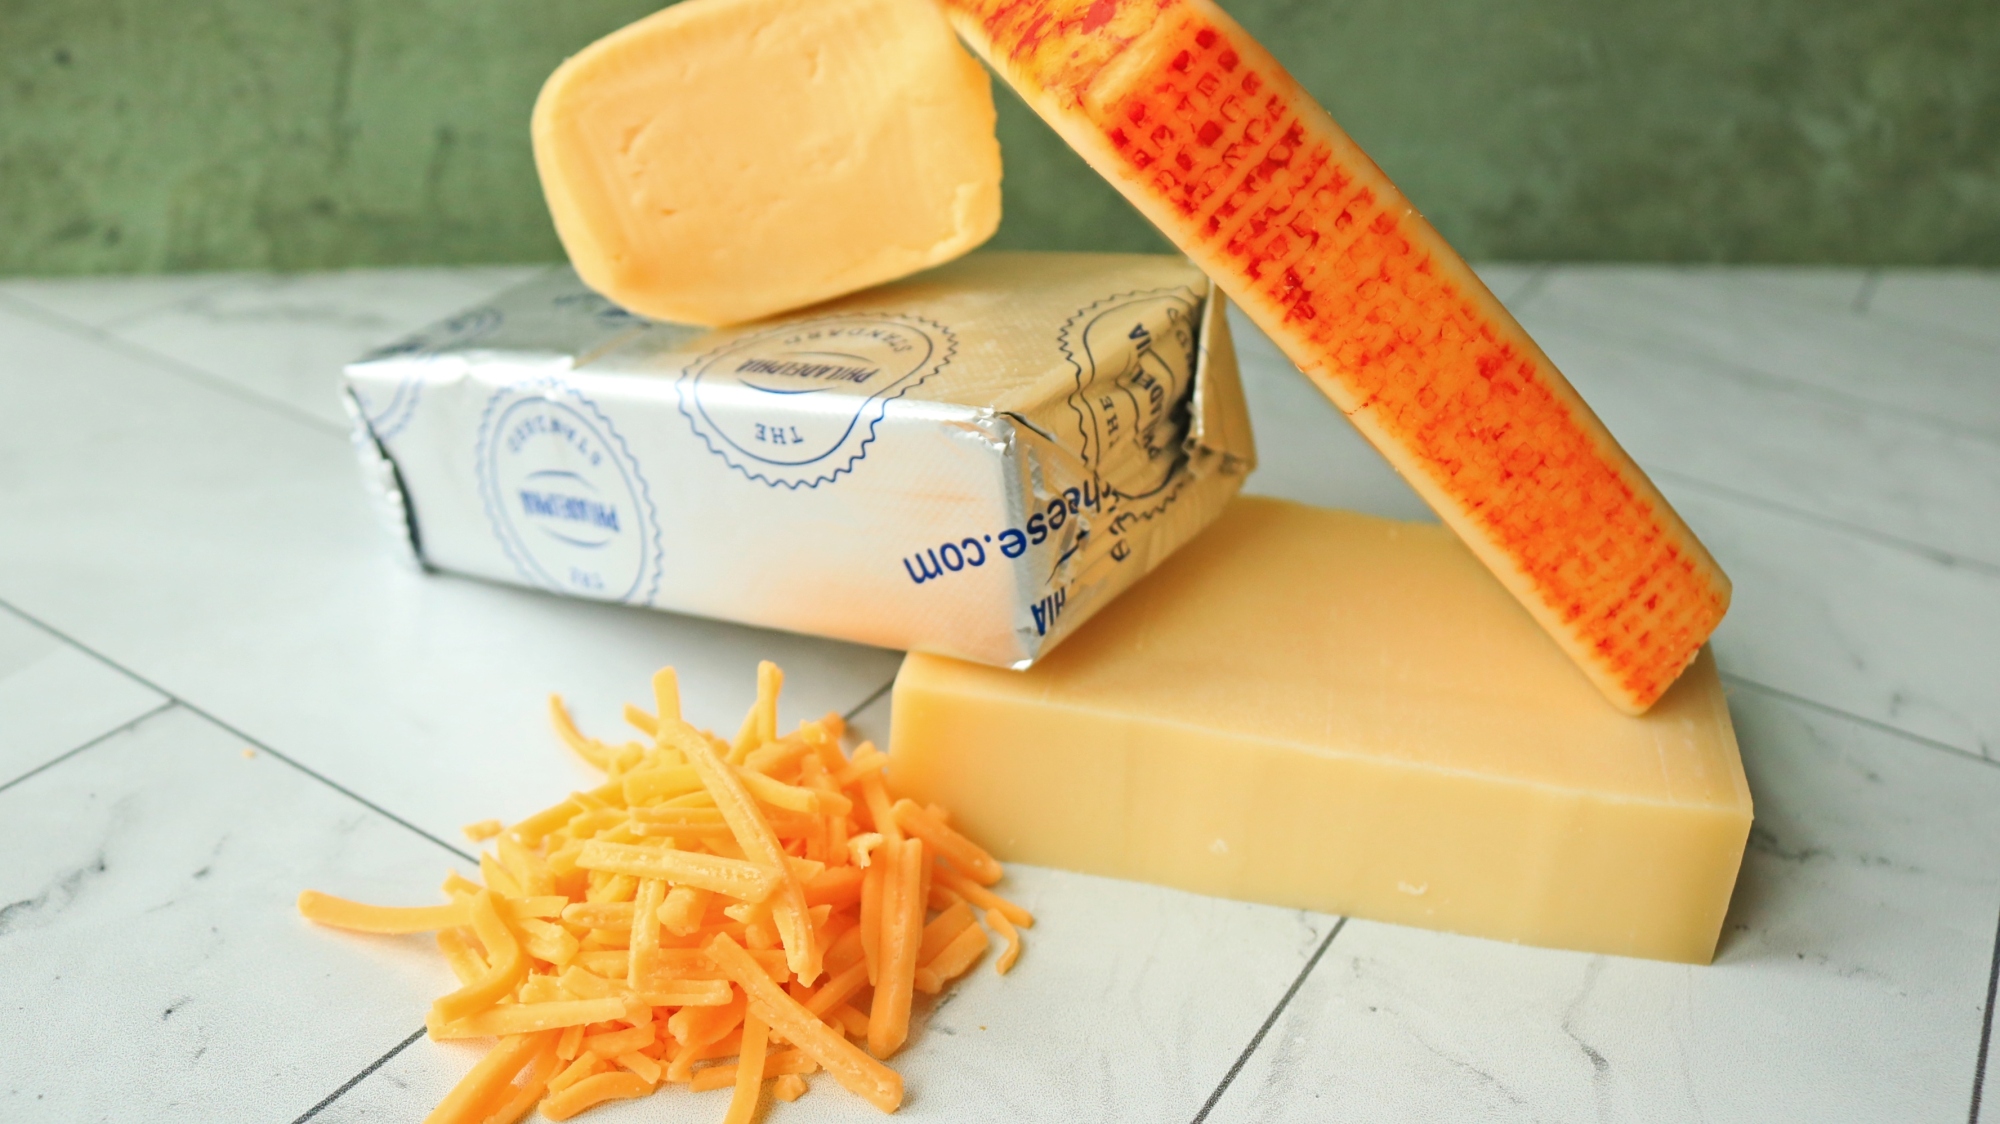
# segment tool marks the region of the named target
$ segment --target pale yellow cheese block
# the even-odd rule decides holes
[[[559,237],[584,283],[628,309],[655,318],[702,325],[734,324],[790,310],[904,276],[958,257],[988,239],[999,223],[1001,166],[989,80],[930,0],[686,0],[615,32],[568,59],[546,82],[534,110],[532,129],[537,166]]]
[[[912,653],[893,689],[891,785],[900,792],[952,808],[956,824],[1003,859],[1157,883],[1186,890],[1556,947],[1702,963],[1711,960],[1752,821],[1751,799],[1713,658],[1707,651],[1645,716],[1615,711],[1479,561],[1445,528],[1242,498],[1213,526],[1029,671],[1015,672]]]

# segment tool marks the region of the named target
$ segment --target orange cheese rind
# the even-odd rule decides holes
[[[1055,130],[1216,281],[1361,431],[1497,576],[1612,703],[1629,714],[1645,712],[1693,660],[1728,608],[1731,586],[1708,552],[1524,330],[1378,168],[1277,62],[1211,0],[942,0],[955,27]]]

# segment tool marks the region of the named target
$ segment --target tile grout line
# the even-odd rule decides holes
[[[1837,717],[1927,748],[1952,754],[1989,767],[2000,767],[2000,762],[1968,749],[1919,734],[1873,719],[1730,672],[1719,672],[1721,678],[1732,683],[1830,716]]]
[[[14,778],[0,783],[0,794],[40,774],[57,766],[118,735],[132,730],[141,724],[162,713],[179,705],[178,700],[168,697],[157,705],[112,729],[99,734]]]
[[[1959,554],[1945,549],[1834,518],[1781,502],[1713,483],[1670,468],[1649,465],[1646,470],[1649,475],[1669,479],[1719,498],[1794,518],[1825,529],[1837,531],[1884,546],[1920,556],[1944,566],[2000,576],[2000,564]]]
[[[293,1124],[303,1124],[316,1116],[322,1111],[403,1051],[426,1033],[425,1029],[421,1028],[377,1059],[294,1120]]]
[[[2000,985],[2000,927],[1997,927],[1984,1009],[1978,1055],[1971,1092],[1968,1124],[1980,1124],[1983,1086],[1992,1034],[1996,987]]]
[[[1341,916],[1307,962],[1232,1065],[1192,1119],[1191,1124],[1202,1124],[1206,1119],[1304,983],[1347,922],[1349,917]]]
[[[892,678],[842,715],[843,721],[851,722],[854,717],[879,699],[893,688],[896,677]]]
[[[14,295],[0,292],[0,304],[84,340],[120,353],[127,357],[165,371],[236,400],[271,412],[322,433],[346,437],[345,429],[292,406],[249,391],[202,368],[123,339],[106,330],[51,311]]]
[[[0,597],[0,606],[20,618],[93,657],[190,712],[360,804],[469,863],[477,863],[476,857],[318,772],[156,683],[21,609],[5,599]]]

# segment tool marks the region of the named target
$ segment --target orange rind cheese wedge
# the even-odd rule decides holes
[[[1619,709],[1643,713],[1695,658],[1729,606],[1730,584],[1707,551],[1523,329],[1381,171],[1264,49],[1209,0],[941,0],[959,33],[1057,132],[1217,282],[1386,457]]]

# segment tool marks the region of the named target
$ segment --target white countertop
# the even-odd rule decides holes
[[[900,1057],[912,1120],[1189,1121],[1455,1120],[1978,1121],[2000,909],[2000,273],[1500,266],[1483,273],[1661,486],[1736,582],[1736,603],[1715,641],[1756,802],[1756,825],[1715,965],[1692,967],[1527,948],[1016,866],[1008,886],[1040,918],[1012,975],[976,970]],[[292,910],[301,887],[383,902],[430,902],[446,869],[471,870],[460,824],[531,812],[590,779],[545,728],[545,694],[559,689],[600,729],[662,663],[677,664],[696,720],[734,729],[762,657],[787,669],[787,720],[838,709],[880,739],[897,654],[412,572],[394,561],[359,485],[334,387],[341,361],[529,275],[528,269],[471,269],[0,282],[0,1071],[0,1120],[411,1121],[421,1117],[482,1049],[421,1039],[422,1010],[452,982],[427,938],[366,938],[313,929]],[[1250,490],[1391,515],[1427,518],[1423,506],[1253,329],[1237,324],[1263,465]],[[589,1115],[600,1121],[719,1121],[729,1094],[670,1092]],[[817,1077],[813,1096],[768,1108],[770,1120],[868,1120],[876,1112]]]

